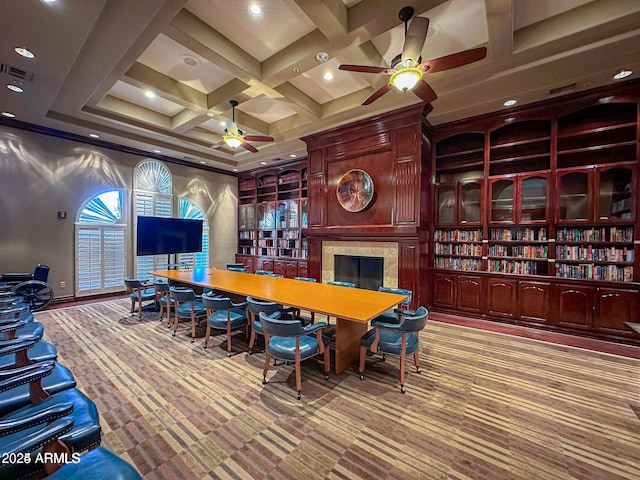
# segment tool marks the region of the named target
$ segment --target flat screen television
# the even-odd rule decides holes
[[[137,239],[136,243],[138,256],[163,254],[202,252],[202,243],[203,221],[199,220],[144,216],[137,216]]]

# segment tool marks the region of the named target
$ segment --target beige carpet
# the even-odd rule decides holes
[[[235,356],[228,358],[223,348],[224,336],[212,337],[208,350],[202,349],[202,337],[192,344],[188,337],[189,325],[181,324],[176,338],[150,314],[141,321],[128,316],[128,299],[43,311],[36,316],[46,327],[46,338],[58,347],[61,362],[72,368],[81,389],[95,401],[101,415],[105,446],[132,462],[146,478],[327,479],[584,479],[640,479],[640,361],[433,322],[422,333],[421,375],[408,368],[405,396],[399,393],[398,359],[368,360],[365,381],[360,380],[354,368],[324,381],[320,363],[311,360],[303,364],[303,397],[299,402],[295,397],[293,366],[279,366],[271,370],[268,385],[261,385],[263,354],[248,355],[242,332],[234,337]]]

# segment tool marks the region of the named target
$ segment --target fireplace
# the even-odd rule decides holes
[[[381,257],[377,257],[350,255],[334,255],[334,277],[336,281],[355,283],[356,288],[360,288],[372,290],[376,290],[383,285],[384,275],[384,267],[383,269],[384,259]]]
[[[398,287],[398,242],[347,241],[322,241],[322,262],[321,281],[325,283],[329,281],[349,281],[353,283],[359,283],[352,280],[346,280],[337,276],[338,270],[336,267],[336,258],[343,256],[375,258],[382,260],[381,272],[382,276],[380,279],[376,279],[376,285],[371,288],[377,290],[378,286],[383,285],[389,287]]]

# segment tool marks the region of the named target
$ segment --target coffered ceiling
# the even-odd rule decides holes
[[[342,71],[337,68],[343,63],[385,66],[402,50],[405,29],[397,14],[403,6],[413,6],[417,15],[431,19],[422,57],[426,60],[485,45],[489,50],[486,58],[473,64],[424,76],[438,96],[427,119],[435,125],[504,108],[503,101],[512,98],[523,104],[611,83],[613,74],[622,69],[635,71],[628,79],[640,75],[640,1],[634,0],[119,0],[15,0],[1,2],[0,57],[2,83],[21,86],[23,93],[0,89],[0,111],[16,114],[15,120],[88,137],[91,132],[106,141],[228,171],[240,171],[306,154],[300,137],[421,101],[416,95],[393,90],[368,107],[360,104],[389,78],[383,75]],[[237,100],[236,122],[245,134],[273,136],[274,143],[252,142],[258,153],[226,147],[221,137],[232,116],[229,100]],[[36,55],[31,60],[15,54],[14,47],[26,47]],[[255,3],[262,8],[261,16],[252,16],[248,8]]]

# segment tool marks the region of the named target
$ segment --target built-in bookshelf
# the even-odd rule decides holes
[[[475,271],[482,269],[482,229],[459,229],[436,229],[434,236],[434,255],[436,268]]]
[[[275,270],[278,263],[273,261],[280,259],[286,260],[296,259],[305,260],[307,256],[307,242],[302,233],[302,229],[308,226],[307,178],[308,170],[306,162],[297,162],[285,166],[255,171],[240,176],[238,183],[239,210],[238,217],[238,256],[237,261],[245,263],[247,269],[264,269]],[[301,266],[301,271],[306,271],[306,265]],[[292,265],[288,265],[288,271],[293,271]]]
[[[634,226],[593,226],[591,227],[581,227],[563,228],[556,230],[555,274],[557,277],[622,282],[633,282],[634,260]]]
[[[546,227],[530,227],[508,228],[489,228],[488,251],[488,271],[493,272],[533,275],[548,275],[548,236]]]

